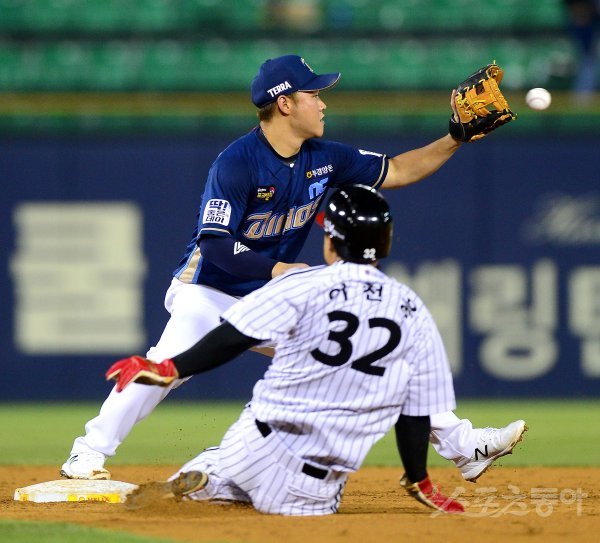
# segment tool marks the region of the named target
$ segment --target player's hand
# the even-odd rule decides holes
[[[178,372],[172,360],[167,359],[158,364],[140,356],[135,355],[119,361],[113,364],[106,373],[106,380],[116,380],[116,388],[117,392],[121,392],[129,383],[134,382],[145,384],[163,386],[168,386],[172,381],[178,377]]]
[[[457,91],[455,88],[452,92],[451,96],[450,103],[453,113],[453,118],[454,122],[459,122],[459,117],[458,110],[456,105],[456,101]]]
[[[272,278],[279,276],[291,269],[298,268],[308,268],[309,266],[304,263],[289,263],[279,262],[272,268]]]
[[[425,505],[432,508],[445,513],[464,513],[464,506],[459,502],[443,495],[438,487],[433,485],[428,476],[425,479],[417,483],[412,483],[405,478],[401,479],[401,484],[407,491],[410,495]]]

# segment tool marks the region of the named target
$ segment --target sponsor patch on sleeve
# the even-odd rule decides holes
[[[216,223],[224,226],[228,226],[231,218],[231,205],[227,200],[217,199],[212,199],[207,202],[204,210],[203,223]]]

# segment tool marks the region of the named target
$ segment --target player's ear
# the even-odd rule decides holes
[[[285,116],[289,115],[291,112],[292,103],[294,102],[293,98],[289,95],[280,95],[277,99],[278,108],[281,114]]]

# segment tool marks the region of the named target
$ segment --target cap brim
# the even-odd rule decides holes
[[[318,91],[327,89],[333,87],[338,81],[342,73],[333,73],[327,74],[318,75],[297,89],[300,91]]]

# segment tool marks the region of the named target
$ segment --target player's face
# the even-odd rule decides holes
[[[305,139],[322,136],[324,132],[324,112],[326,105],[322,100],[318,91],[303,92],[301,91],[294,94],[294,105],[290,119],[297,133]]]

